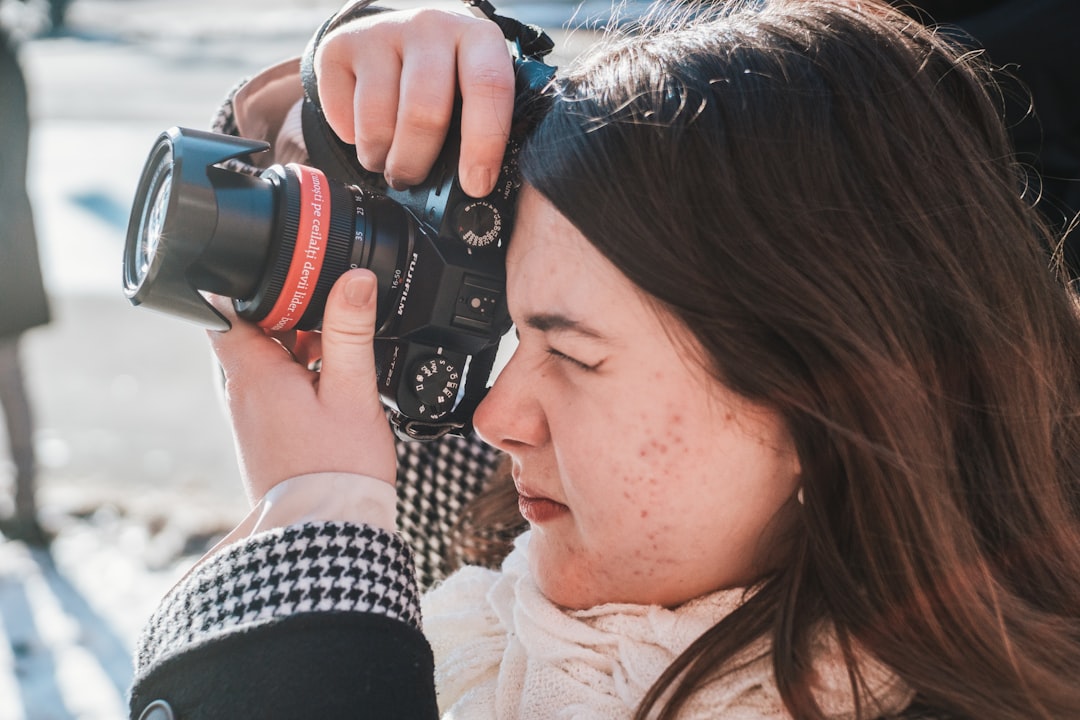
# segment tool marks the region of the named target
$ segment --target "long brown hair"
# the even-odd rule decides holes
[[[637,713],[673,719],[692,694],[759,636],[771,638],[778,688],[796,717],[823,717],[813,698],[810,638],[819,622],[832,623],[843,646],[864,648],[899,674],[926,703],[943,713],[982,718],[1074,718],[1080,708],[1080,333],[1073,301],[1045,253],[1052,239],[1022,196],[1022,174],[1013,163],[992,84],[978,59],[882,4],[836,0],[746,2],[653,19],[560,74],[554,103],[520,157],[523,175],[626,275],[693,331],[717,377],[730,388],[783,414],[800,450],[805,504],[789,556],[741,608],[703,636],[658,681]],[[854,691],[860,682],[856,654],[847,655]]]

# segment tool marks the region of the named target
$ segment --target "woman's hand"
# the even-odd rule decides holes
[[[399,188],[423,182],[444,142],[458,90],[462,99],[462,137],[459,175],[462,188],[476,198],[490,193],[497,179],[510,130],[514,96],[514,72],[504,37],[495,22],[452,12],[424,9],[373,15],[352,21],[328,34],[320,43],[315,60],[322,106],[330,126],[341,139],[356,146],[358,159],[367,170],[382,172],[393,187]]]
[[[308,334],[273,338],[257,326],[236,318],[226,300],[215,303],[221,310],[228,313],[233,324],[231,331],[208,333],[224,372],[226,397],[233,425],[241,472],[250,501],[257,502],[274,486],[290,477],[319,472],[344,472],[371,476],[393,485],[396,478],[395,442],[378,395],[372,343],[375,329],[376,277],[369,270],[357,269],[344,274],[335,284],[327,300],[321,337]],[[321,355],[321,373],[307,370],[308,361]]]

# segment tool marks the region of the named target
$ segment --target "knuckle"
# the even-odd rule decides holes
[[[514,92],[514,79],[512,73],[505,66],[486,63],[473,69],[465,80],[466,84],[475,92],[486,95],[499,96]]]
[[[257,392],[258,384],[250,374],[243,371],[242,365],[238,367],[234,365],[226,370],[224,374],[224,391],[228,404],[234,411],[253,403]]]
[[[495,23],[488,20],[475,19],[478,21],[467,28],[469,36],[468,40],[470,43],[501,46],[504,41],[504,37],[502,31]]]
[[[450,118],[451,110],[440,103],[428,102],[419,99],[404,108],[399,120],[402,130],[407,133],[416,137],[429,139],[433,138],[439,139],[446,133]]]
[[[449,24],[474,19],[463,15],[432,7],[425,7],[412,10],[409,24],[419,32],[430,32],[441,34],[446,32]]]
[[[382,170],[391,144],[394,136],[393,128],[375,120],[358,118],[356,124],[356,131],[354,141],[357,157],[363,166],[369,170],[378,172]]]

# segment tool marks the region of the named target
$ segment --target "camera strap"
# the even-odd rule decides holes
[[[499,15],[489,0],[464,0],[462,1],[480,15],[496,23],[507,40],[517,43],[521,55],[542,58],[548,55],[554,47],[554,42],[540,26],[523,23],[515,19]]]

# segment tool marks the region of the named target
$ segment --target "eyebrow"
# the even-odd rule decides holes
[[[600,341],[606,341],[608,338],[600,332],[579,321],[558,313],[543,313],[530,315],[525,318],[524,325],[541,332],[569,332]]]

